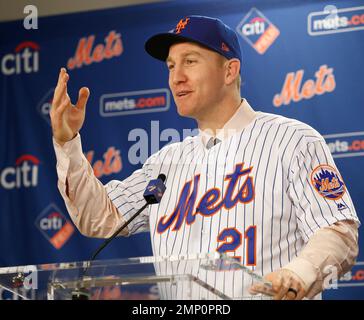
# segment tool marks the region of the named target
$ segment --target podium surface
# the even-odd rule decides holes
[[[270,299],[263,295],[251,296],[248,289],[253,283],[260,282],[270,286],[262,277],[229,256],[214,254],[196,254],[162,257],[138,257],[123,259],[104,260],[73,262],[0,268],[0,288],[12,294],[14,299],[35,300],[79,300],[83,299],[98,300],[112,299],[125,300],[193,300]]]

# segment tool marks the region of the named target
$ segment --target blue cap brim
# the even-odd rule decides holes
[[[145,46],[145,50],[153,57],[157,59],[165,62],[169,54],[169,49],[173,44],[181,42],[191,41],[191,40],[176,34],[170,33],[162,33],[153,36],[146,41]]]

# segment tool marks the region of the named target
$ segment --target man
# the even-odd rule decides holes
[[[313,298],[323,290],[325,278],[335,271],[339,276],[348,271],[354,263],[358,252],[357,239],[359,222],[347,189],[335,165],[322,136],[306,124],[280,116],[254,111],[240,93],[241,51],[236,33],[218,19],[200,16],[189,16],[179,21],[173,31],[151,37],[146,43],[146,51],[155,58],[166,62],[169,72],[169,83],[179,115],[196,119],[200,133],[179,143],[168,145],[148,159],[142,168],[123,181],[111,181],[104,187],[94,176],[91,167],[82,153],[79,131],[82,127],[89,90],[82,87],[76,106],[72,105],[67,92],[68,75],[65,69],[61,69],[52,105],[51,116],[59,180],[58,185],[72,219],[83,234],[95,237],[108,237],[142,205],[142,194],[148,181],[165,172],[167,191],[159,205],[147,209],[129,225],[123,236],[146,230],[150,232],[154,255],[169,255],[206,252],[228,252],[272,283],[272,289],[256,284],[249,288],[251,294],[266,293],[277,299],[292,299]],[[241,278],[225,279],[223,273],[211,277],[206,273],[205,282],[236,297],[246,294],[246,286]],[[175,298],[179,295],[172,293],[163,297]]]

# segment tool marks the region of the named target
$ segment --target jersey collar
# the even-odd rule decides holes
[[[228,138],[234,134],[239,132],[251,123],[255,118],[257,114],[249,104],[246,99],[243,98],[240,105],[237,110],[231,118],[227,121],[223,127],[217,131],[216,138],[222,141],[226,140]],[[210,139],[216,137],[212,133],[212,131],[207,129],[205,130],[199,130],[199,135],[204,146],[206,147],[206,145]]]

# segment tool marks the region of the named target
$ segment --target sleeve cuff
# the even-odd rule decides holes
[[[76,137],[69,141],[64,144],[63,146],[59,145],[53,137],[53,144],[57,161],[57,173],[60,180],[62,182],[65,184],[68,171],[81,166],[83,161],[84,157],[82,149],[81,138],[79,133],[77,133]]]
[[[318,276],[319,272],[318,268],[317,268],[310,263],[310,262],[303,258],[298,257],[294,259],[290,262],[290,263],[283,267],[283,269],[287,269],[293,272],[302,279],[305,285],[305,286],[306,292],[316,280]]]

